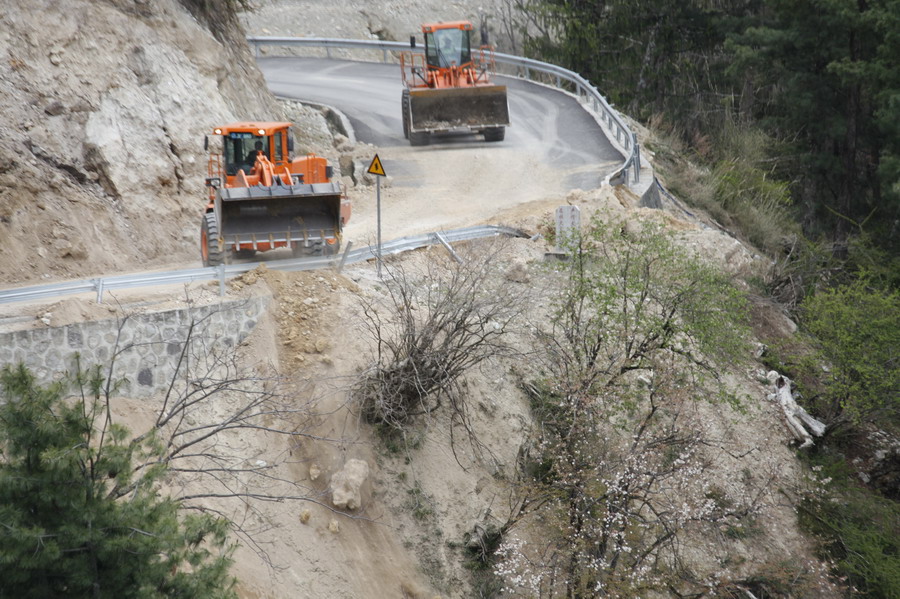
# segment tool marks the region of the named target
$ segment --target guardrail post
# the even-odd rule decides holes
[[[383,59],[383,63],[387,63],[387,56],[388,54],[387,49],[383,48],[382,49]]]
[[[634,183],[639,183],[640,179],[640,172],[641,168],[640,159],[640,147],[638,142],[636,133],[632,133],[633,150],[632,157],[633,155],[634,171]]]
[[[97,297],[96,302],[100,305],[102,302],[104,290],[104,283],[102,278],[95,279],[95,285],[97,292]]]
[[[326,46],[326,54],[327,58],[331,58],[330,46]]]
[[[219,283],[219,293],[220,297],[225,295],[225,268],[224,264],[220,264],[217,268],[217,275]]]
[[[438,241],[439,241],[450,254],[457,263],[461,264],[464,262],[444,237],[440,232],[436,232],[433,234]]]
[[[352,241],[348,241],[337,268],[337,273],[340,274],[345,265],[348,255],[352,246]]]

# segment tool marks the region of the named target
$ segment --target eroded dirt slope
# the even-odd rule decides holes
[[[238,119],[270,119],[282,113],[259,75],[237,22],[216,24],[217,38],[177,0],[37,0],[8,3],[0,15],[0,110],[5,125],[0,129],[0,264],[0,284],[10,285],[44,279],[115,273],[197,258],[197,233],[207,167],[202,138],[214,125]]]

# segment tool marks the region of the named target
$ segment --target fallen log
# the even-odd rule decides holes
[[[778,402],[784,414],[787,426],[793,435],[798,441],[802,441],[801,449],[813,446],[812,434],[820,438],[825,432],[825,424],[808,414],[803,407],[796,402],[791,390],[792,384],[790,379],[774,371],[770,371],[767,375],[767,379],[774,385],[774,392],[767,397],[771,400]]]

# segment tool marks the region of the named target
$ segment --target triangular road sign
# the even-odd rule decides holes
[[[370,174],[381,176],[386,176],[384,169],[380,160],[376,153],[367,171]]]

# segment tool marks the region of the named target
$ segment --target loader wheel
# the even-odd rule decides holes
[[[321,255],[328,256],[337,255],[340,250],[340,241],[335,242],[337,243],[331,244],[323,244],[322,249]]]
[[[505,127],[492,127],[484,130],[484,137],[485,141],[490,142],[496,142],[504,140],[505,136]]]
[[[217,266],[224,263],[223,254],[219,246],[219,236],[218,225],[214,212],[205,213],[201,226],[201,253],[203,266]]]
[[[402,118],[404,138],[409,139],[409,109],[410,103],[409,94],[409,90],[403,90],[401,106],[402,106]]]
[[[310,246],[304,246],[299,241],[292,249],[292,254],[293,258],[305,258],[320,255],[321,253],[321,242],[312,242]]]
[[[421,146],[428,145],[429,141],[429,132],[418,132],[410,131],[409,136],[409,141],[411,146]]]

